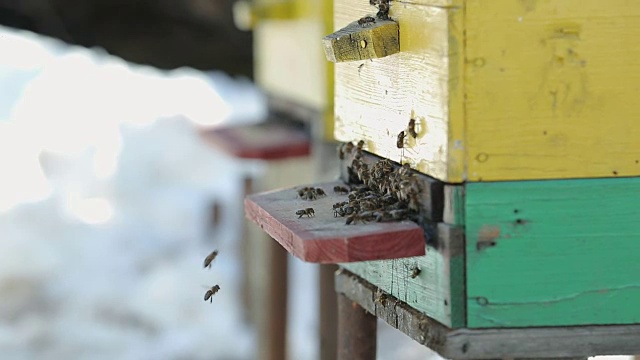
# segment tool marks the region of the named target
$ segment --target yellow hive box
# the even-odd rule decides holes
[[[342,141],[366,139],[368,151],[398,161],[409,162],[420,171],[447,182],[640,176],[640,102],[637,98],[640,88],[640,1],[616,0],[413,0],[391,2],[390,17],[399,23],[400,52],[383,58],[339,63],[335,66],[335,136]],[[375,14],[376,9],[364,0],[335,0],[334,28],[339,29],[366,15]],[[397,134],[406,129],[411,118],[416,120],[417,138],[406,136],[403,150],[397,147]]]
[[[268,94],[277,98],[305,108],[317,111],[323,115],[324,124],[322,137],[328,140],[333,139],[333,64],[325,61],[322,48],[318,46],[317,40],[332,30],[333,16],[332,0],[309,1],[305,0],[252,0],[244,8],[237,7],[237,16],[243,19],[244,27],[252,28],[254,32],[255,80]]]

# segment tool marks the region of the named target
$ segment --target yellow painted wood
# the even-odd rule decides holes
[[[258,1],[238,0],[233,3],[233,7],[234,23],[239,29],[247,31],[253,29],[258,22],[264,20],[288,20],[307,16],[304,11],[309,9],[305,7],[301,8],[293,1]]]
[[[369,23],[362,23],[363,19],[350,23],[345,27],[331,34],[324,37],[322,41],[327,59],[332,62],[342,62],[375,59],[385,57],[397,53],[400,49],[398,24],[394,21],[376,19],[370,16],[362,18],[374,21]]]
[[[336,136],[342,141],[365,139],[371,152],[398,161],[409,162],[420,171],[447,182],[634,176],[640,176],[640,104],[635,99],[640,82],[640,2],[623,0],[602,1],[592,0],[545,1],[541,0],[421,0],[392,3],[390,15],[400,26],[401,52],[388,58],[338,65],[336,69]],[[365,2],[336,0],[335,25],[343,25],[375,10]],[[419,139],[407,138],[404,151],[396,147],[397,134],[405,128],[410,118],[418,119]]]
[[[336,64],[335,110],[336,114],[335,135],[340,141],[366,140],[366,149],[378,155],[400,162],[408,162],[420,171],[440,179],[461,180],[462,171],[454,171],[447,166],[452,163],[460,163],[463,149],[461,141],[456,138],[462,131],[462,127],[449,128],[449,111],[460,112],[460,107],[449,107],[449,101],[463,97],[451,97],[449,83],[455,79],[449,76],[450,61],[459,72],[457,51],[463,44],[449,44],[461,41],[462,27],[462,14],[458,9],[393,2],[391,7],[390,16],[400,24],[400,53],[385,58]],[[365,1],[335,0],[335,25],[338,29],[376,10]],[[396,147],[398,133],[406,129],[411,118],[417,119],[417,139],[408,137],[403,150]],[[456,12],[452,17],[449,12]]]
[[[621,0],[507,1],[467,0],[467,39],[466,103],[468,162],[468,179],[476,180],[537,179],[583,177],[599,177],[640,175],[640,103],[636,100],[640,82],[640,2]]]

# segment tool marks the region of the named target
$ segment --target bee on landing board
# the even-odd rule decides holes
[[[300,216],[297,218],[302,218],[302,216],[307,215],[307,217],[315,216],[315,212],[313,208],[307,208],[305,209],[297,210],[295,214]]]
[[[207,290],[204,297],[204,301],[210,300],[211,303],[213,299],[213,297],[220,289],[220,286],[218,285],[216,285]]]
[[[334,186],[334,188],[333,189],[336,194],[348,194],[349,192],[350,191],[346,188],[341,186]]]
[[[208,268],[207,267],[211,268],[211,263],[214,261],[218,254],[218,250],[214,250],[212,253],[207,256],[204,260],[204,268]]]
[[[358,24],[363,27],[367,26],[371,24],[375,23],[375,18],[374,18],[370,16],[366,16],[358,20]]]

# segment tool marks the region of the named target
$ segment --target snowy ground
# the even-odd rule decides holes
[[[241,176],[261,173],[261,163],[237,163],[199,142],[194,125],[216,126],[221,124],[258,121],[265,112],[264,99],[248,82],[230,79],[220,74],[203,74],[190,70],[162,73],[146,67],[134,67],[101,52],[74,48],[27,33],[0,28],[0,231],[0,359],[254,359],[254,332],[242,323],[238,305],[240,272],[236,242],[242,219]],[[316,266],[292,259],[290,287],[299,289],[291,301],[290,346],[291,359],[315,359],[317,355],[316,333],[317,329],[316,306]],[[395,330],[380,323],[379,359],[429,359],[434,355]],[[221,228],[209,227],[209,209],[214,200],[225,204]],[[221,252],[212,269],[202,270],[202,259],[215,247]],[[222,289],[211,304],[201,301],[206,287],[218,283]]]

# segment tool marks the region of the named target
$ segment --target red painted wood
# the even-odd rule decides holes
[[[332,204],[346,200],[346,195],[335,195],[332,190],[335,185],[345,185],[340,182],[309,185],[324,189],[328,196],[312,201],[300,199],[297,194],[297,189],[305,186],[274,191],[248,196],[245,200],[245,210],[246,216],[282,245],[287,251],[307,262],[320,263],[337,263],[398,258],[425,255],[425,242],[422,228],[410,221],[345,225],[345,218],[333,216]],[[315,216],[298,218],[295,211],[310,207],[314,208]]]
[[[268,122],[253,125],[221,128],[205,130],[200,133],[201,137],[208,143],[220,148],[231,155],[241,158],[271,160],[278,160],[293,157],[309,156],[310,152],[310,137],[303,130],[292,127],[285,124]]]

